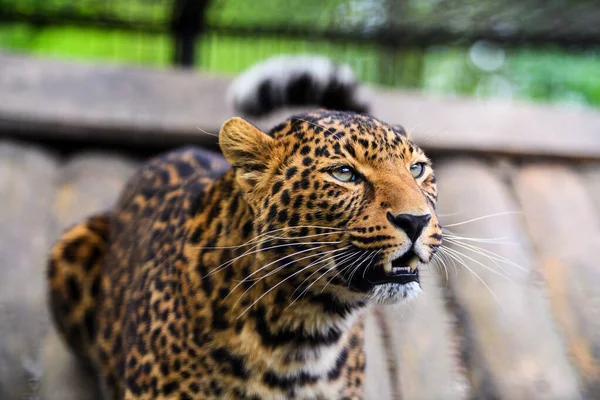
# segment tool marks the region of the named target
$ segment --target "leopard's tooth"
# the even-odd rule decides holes
[[[392,265],[391,261],[388,261],[384,263],[383,267],[385,272],[390,273],[392,272]]]
[[[414,271],[417,267],[420,261],[418,257],[419,256],[413,256],[408,262],[407,266],[409,267],[411,271]]]

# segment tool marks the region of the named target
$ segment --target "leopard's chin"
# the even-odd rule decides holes
[[[372,287],[368,294],[370,299],[377,304],[397,304],[403,302],[410,301],[416,298],[422,291],[421,284],[417,281],[413,281],[408,283],[385,283],[376,285]]]

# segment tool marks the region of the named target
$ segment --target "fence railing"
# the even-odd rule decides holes
[[[191,67],[198,62],[198,42],[204,34],[214,34],[242,38],[280,38],[314,40],[335,43],[362,44],[371,44],[395,51],[402,48],[422,49],[442,45],[469,45],[481,40],[489,41],[504,47],[536,46],[552,46],[583,49],[587,48],[600,47],[600,30],[585,26],[579,27],[565,26],[561,29],[552,28],[544,29],[523,29],[519,30],[499,29],[495,27],[457,30],[442,26],[394,25],[360,32],[336,29],[316,29],[300,24],[273,25],[237,26],[207,21],[206,14],[211,0],[177,0],[169,1],[171,9],[167,16],[155,19],[124,19],[107,9],[97,11],[92,14],[79,12],[74,7],[60,7],[51,10],[42,7],[23,10],[12,6],[13,2],[8,0],[0,1],[0,24],[15,23],[25,23],[39,28],[64,25],[90,27],[147,33],[168,33],[174,41],[172,60],[174,65]]]

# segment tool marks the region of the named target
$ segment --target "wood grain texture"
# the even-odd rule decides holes
[[[581,171],[583,179],[592,202],[594,203],[598,215],[600,215],[600,164],[594,164],[583,167]]]
[[[116,201],[126,181],[135,171],[138,164],[120,156],[101,153],[80,153],[71,159],[61,168],[56,199],[53,205],[53,216],[58,230],[57,234],[71,225],[77,223],[94,213],[110,209]]]
[[[93,65],[0,54],[0,130],[23,136],[51,135],[66,138],[109,140],[130,144],[151,143],[168,146],[190,143],[215,145],[216,137],[200,132],[197,127],[216,134],[224,122],[236,113],[226,104],[225,93],[231,79],[193,72],[153,70],[139,68]],[[600,159],[600,111],[555,106],[430,96],[372,87],[373,114],[389,123],[404,125],[428,151],[487,151],[499,153]],[[284,110],[266,119],[253,121],[264,130],[271,127],[296,110]]]
[[[58,175],[58,161],[53,155],[38,148],[0,140],[0,399],[16,399],[25,398],[37,389],[41,371],[40,352],[43,333],[49,324],[44,306],[45,300],[44,268],[47,251],[51,242],[51,229],[50,210],[55,191],[55,182]]]
[[[581,397],[576,374],[571,366],[557,327],[553,320],[543,280],[539,273],[520,214],[507,214],[460,225],[453,224],[491,214],[518,210],[518,206],[500,176],[484,163],[467,159],[457,159],[437,165],[437,174],[440,196],[440,213],[446,215],[441,223],[458,236],[480,238],[501,238],[514,244],[485,244],[474,241],[453,242],[448,234],[444,239],[452,258],[460,258],[461,262],[449,263],[449,279],[450,299],[458,319],[458,325],[463,337],[462,352],[475,398],[525,399],[576,399]],[[496,254],[492,260],[471,250],[470,245],[478,245]]]
[[[470,388],[460,366],[460,355],[454,335],[454,318],[446,311],[444,297],[444,283],[438,274],[434,266],[421,272],[423,292],[418,298],[409,304],[396,306],[385,306],[384,311],[391,342],[391,349],[396,359],[397,369],[395,378],[399,387],[399,398],[406,400],[417,399],[443,400],[464,399],[469,397]]]
[[[600,292],[597,287],[600,280],[600,267],[597,252],[600,247],[600,215],[595,207],[585,182],[573,169],[561,165],[543,164],[534,164],[524,167],[514,179],[519,199],[524,209],[528,228],[533,242],[539,254],[543,274],[547,284],[553,312],[566,342],[573,362],[581,378],[590,398],[596,398],[600,392]]]
[[[390,374],[390,367],[388,363],[388,357],[391,351],[386,346],[381,325],[375,314],[376,310],[371,310],[367,315],[365,319],[365,342],[366,360],[365,383],[365,399],[388,400],[394,400],[394,396],[392,378]]]
[[[54,228],[53,233],[54,239],[57,239],[61,231],[95,213],[109,209],[115,202],[127,179],[134,172],[136,164],[119,156],[93,153],[82,153],[69,160],[61,167],[55,199],[52,206]],[[47,332],[44,345],[43,373],[40,391],[41,400],[76,400],[80,399],[93,400],[99,399],[99,391],[94,382],[85,372],[68,351],[53,328]]]

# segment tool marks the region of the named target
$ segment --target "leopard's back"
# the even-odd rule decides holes
[[[170,245],[183,229],[181,220],[170,219],[179,211],[182,218],[187,211],[182,208],[191,190],[201,197],[204,188],[229,167],[222,157],[198,148],[183,148],[150,161],[131,178],[113,210],[93,216],[66,230],[52,248],[48,265],[49,304],[54,322],[60,335],[81,364],[92,374],[100,375],[107,397],[121,398],[123,394],[122,385],[117,377],[123,371],[124,361],[119,350],[130,335],[122,324],[134,305],[143,302],[144,283],[153,281],[158,283],[168,281],[168,275],[158,276],[151,266],[143,271],[128,268],[148,262],[177,256]],[[160,228],[169,221],[173,223],[169,229]],[[191,179],[195,188],[186,187]]]

